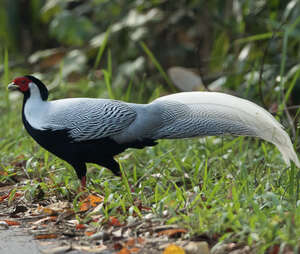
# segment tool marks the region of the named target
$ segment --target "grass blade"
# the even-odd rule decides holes
[[[9,50],[5,49],[4,54],[4,69],[3,82],[6,86],[9,82],[9,62],[8,51]],[[9,93],[8,89],[5,89],[5,96],[6,106],[8,110],[10,107]]]
[[[175,92],[176,90],[176,89],[172,83],[169,79],[166,73],[163,69],[159,62],[157,60],[154,55],[146,45],[144,42],[141,42],[140,44],[143,49],[148,56],[151,60],[157,69],[165,80],[169,87],[170,87],[171,91]]]
[[[104,40],[103,41],[100,47],[99,48],[98,52],[94,65],[94,69],[97,69],[101,60],[102,57],[105,49],[106,47],[110,32],[110,29],[108,29],[105,34]]]

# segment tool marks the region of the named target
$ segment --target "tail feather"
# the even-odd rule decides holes
[[[155,130],[154,139],[167,138],[185,138],[199,136],[203,136],[224,135],[228,134],[240,136],[251,136],[261,138],[274,144],[280,151],[286,164],[289,165],[292,160],[300,169],[300,163],[288,134],[283,130],[283,126],[267,111],[261,107],[247,100],[226,94],[213,92],[184,92],[158,98],[151,103],[160,104],[162,110],[161,111],[162,124],[159,128]]]

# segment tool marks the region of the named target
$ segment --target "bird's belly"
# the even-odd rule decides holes
[[[108,137],[100,139],[77,142],[75,142],[68,136],[68,132],[66,130],[50,131],[51,130],[42,131],[34,129],[30,129],[28,132],[40,146],[47,150],[58,157],[70,163],[77,161],[96,163],[104,159],[109,158],[124,151],[126,148]]]

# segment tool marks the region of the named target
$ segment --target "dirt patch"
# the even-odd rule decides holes
[[[2,229],[0,232],[0,253],[21,254],[19,253],[26,254],[39,254],[41,253],[36,242],[31,235],[27,234],[25,230],[20,228],[11,227],[8,229]]]

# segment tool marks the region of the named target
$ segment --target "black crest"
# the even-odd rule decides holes
[[[33,76],[29,75],[24,76],[28,78],[37,85],[40,91],[42,100],[47,100],[48,98],[48,90],[44,84],[43,83],[43,82]]]

